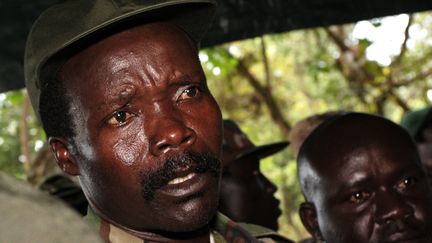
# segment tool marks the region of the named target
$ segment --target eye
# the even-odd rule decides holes
[[[179,100],[184,100],[189,99],[195,97],[199,94],[199,89],[197,87],[193,86],[191,87],[189,87],[183,91],[180,95]]]
[[[413,177],[406,177],[404,178],[400,181],[398,182],[397,187],[399,189],[404,190],[408,188],[409,187],[414,186],[417,182],[417,178]]]
[[[358,191],[351,195],[349,199],[350,201],[351,202],[357,204],[361,203],[365,201],[369,198],[370,198],[371,194],[371,193],[364,191]]]
[[[127,122],[135,115],[131,113],[126,111],[120,111],[116,112],[109,118],[107,122],[109,125],[120,126],[121,126],[127,123]]]

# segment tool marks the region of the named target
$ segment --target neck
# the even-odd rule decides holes
[[[154,231],[140,231],[132,229],[116,224],[115,226],[119,228],[125,232],[138,238],[144,240],[145,243],[156,242],[179,243],[190,243],[194,242],[201,243],[210,243],[210,230],[208,226],[205,227],[199,230],[194,231],[190,232],[176,232]],[[106,222],[103,218],[102,220]],[[113,223],[107,222],[109,224]]]
[[[103,213],[89,200],[90,207],[94,212],[95,215],[100,218],[101,224],[105,226],[105,228],[109,229],[109,234],[113,233],[113,231],[118,231],[120,230],[124,232],[116,232],[116,234],[127,234],[140,239],[144,240],[145,243],[150,242],[165,242],[169,243],[173,242],[186,243],[190,242],[205,243],[210,243],[210,229],[209,225],[213,224],[215,219],[214,219],[208,224],[201,228],[200,229],[188,232],[170,232],[158,230],[151,231],[139,230],[133,229],[122,225],[112,220]],[[111,227],[114,226],[115,228]]]

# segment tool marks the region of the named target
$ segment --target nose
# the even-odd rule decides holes
[[[276,185],[271,182],[267,179],[266,179],[268,183],[267,186],[267,192],[272,193],[270,194],[274,194],[277,190],[277,189]]]
[[[398,221],[403,220],[413,215],[413,210],[411,206],[405,202],[405,198],[401,195],[395,192],[379,192],[376,198],[376,220],[379,225],[383,225],[393,223]]]
[[[270,194],[274,194],[277,190],[277,187],[266,177],[262,174],[258,172],[255,173],[259,173],[259,180],[262,184],[262,187],[266,189],[264,190]]]
[[[183,119],[177,118],[173,116],[165,116],[160,118],[154,123],[157,125],[153,126],[154,131],[152,132],[153,136],[150,140],[151,152],[153,155],[158,156],[162,154],[167,153],[173,150],[183,150],[190,146],[194,143],[196,139],[196,135],[194,131],[189,127]]]

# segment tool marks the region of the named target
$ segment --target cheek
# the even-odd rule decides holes
[[[425,222],[429,225],[432,225],[432,211],[431,204],[432,206],[431,196],[427,197],[424,197],[417,200],[410,203],[411,206],[414,210],[414,215],[416,219],[420,221]]]
[[[130,124],[126,132],[122,133],[121,137],[116,141],[112,147],[112,150],[116,159],[122,163],[127,166],[131,166],[135,164],[135,163],[139,163],[138,160],[143,159],[148,153],[148,140],[145,135],[143,127],[136,124]]]
[[[338,242],[369,242],[370,237],[372,236],[374,224],[373,219],[371,212],[366,210],[360,213],[353,214],[353,213],[340,212],[337,207],[335,210],[322,210],[319,215],[325,217],[319,217],[319,224],[325,239],[331,242],[331,240]],[[331,238],[337,236],[337,239]]]
[[[92,136],[90,127],[91,127],[86,119],[88,116],[85,109],[80,107],[83,106],[78,106],[76,101],[73,101],[71,106],[72,106],[71,110],[72,118],[71,122],[74,130],[75,131],[75,135],[73,139],[74,143],[76,146],[78,154],[83,158],[90,161],[95,160],[96,154],[91,137]]]
[[[200,127],[202,127],[200,130],[201,137],[205,138],[204,140],[207,144],[207,146],[213,149],[218,156],[220,156],[222,147],[222,116],[219,107],[212,97],[208,104],[208,109],[205,109],[205,113],[200,113]]]

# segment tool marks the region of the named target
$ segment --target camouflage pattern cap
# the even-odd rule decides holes
[[[108,35],[113,32],[129,28],[135,25],[159,21],[171,21],[183,29],[198,46],[200,41],[208,27],[214,14],[216,5],[215,0],[70,0],[51,7],[41,14],[34,24],[27,39],[24,61],[24,67],[26,86],[35,112],[39,117],[39,108],[40,88],[49,80],[53,79],[61,66],[73,52]]]
[[[225,166],[235,161],[243,161],[251,159],[261,159],[267,157],[280,151],[287,147],[289,144],[289,142],[285,141],[262,145],[256,146],[239,127],[234,121],[226,118],[223,122],[224,128],[223,151],[223,165]]]

